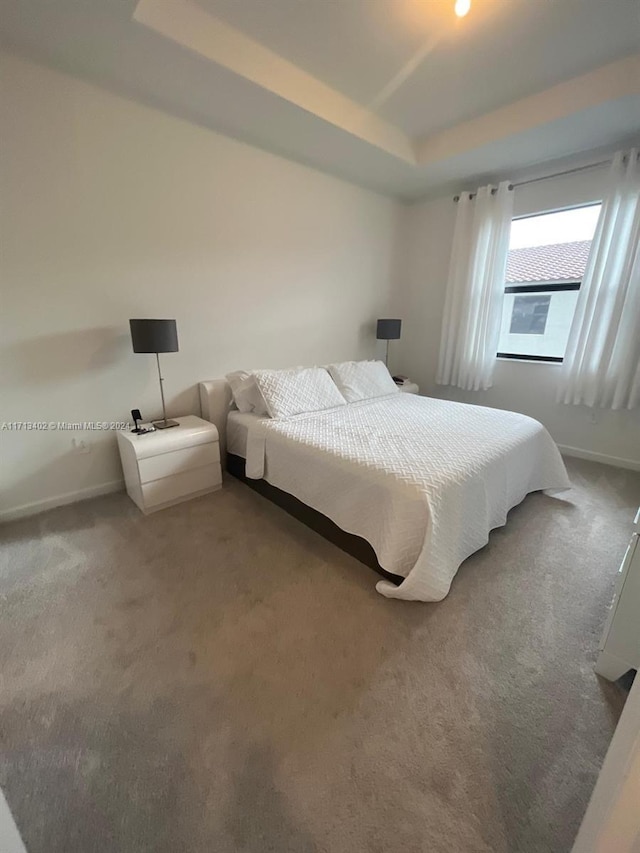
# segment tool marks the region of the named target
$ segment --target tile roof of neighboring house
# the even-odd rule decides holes
[[[584,272],[591,244],[590,240],[580,241],[514,249],[509,252],[506,279],[507,283],[538,282],[567,280],[571,281],[580,280]]]

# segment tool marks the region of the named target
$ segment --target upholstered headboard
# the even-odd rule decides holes
[[[223,467],[225,467],[226,457],[226,436],[227,418],[232,402],[231,388],[225,379],[216,379],[198,383],[202,418],[215,424],[218,430],[220,441],[220,448]]]

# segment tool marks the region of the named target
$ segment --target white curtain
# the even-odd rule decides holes
[[[485,390],[491,386],[499,338],[514,195],[506,181],[495,188],[489,186],[481,187],[472,199],[468,192],[461,195],[459,199],[447,288],[436,383],[444,385],[453,385],[466,390]]]
[[[616,154],[610,172],[608,189],[602,207],[580,291],[567,345],[558,397],[560,402],[618,409],[640,405],[640,166],[637,149],[632,149],[625,157],[622,152]]]

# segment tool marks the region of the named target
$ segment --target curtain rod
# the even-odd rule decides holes
[[[590,164],[561,171],[543,176],[509,184],[508,190],[513,190],[514,188],[562,176],[580,172],[591,169],[597,168],[611,163],[611,159],[607,159]],[[453,197],[453,201],[458,202],[460,198],[459,194]],[[497,191],[495,188],[491,192],[493,196]],[[470,198],[475,197],[476,193],[471,193]]]

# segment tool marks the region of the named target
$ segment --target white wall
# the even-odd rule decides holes
[[[522,412],[540,420],[559,444],[589,458],[601,458],[640,468],[640,410],[616,412],[557,404],[555,400],[559,365],[498,360],[492,389],[485,392],[464,392],[458,389],[436,386],[435,381],[446,285],[456,209],[451,195],[407,208],[402,212],[403,244],[401,254],[404,260],[400,277],[401,285],[394,298],[394,311],[404,318],[402,339],[394,349],[392,368],[409,375],[420,384],[422,393]],[[515,188],[514,214],[518,216],[597,201],[602,198],[607,169],[598,169]]]
[[[130,408],[139,406],[147,418],[160,414],[155,357],[133,354],[128,331],[129,317],[176,317],[181,351],[163,358],[169,414],[199,413],[196,383],[239,367],[307,364],[374,355],[376,318],[388,312],[398,205],[375,194],[145,107],[9,54],[0,54],[2,148],[1,154],[2,336],[0,421],[107,421],[127,419]],[[2,432],[2,511],[53,504],[68,495],[96,493],[121,479],[114,434],[83,434],[92,447],[89,454],[72,453],[73,432]]]

